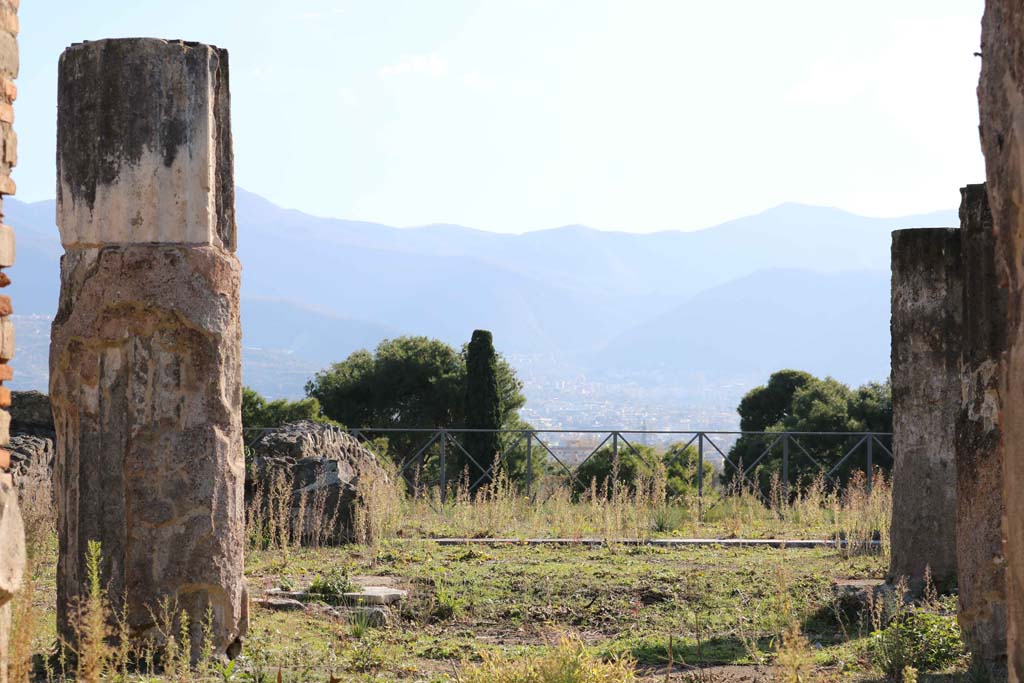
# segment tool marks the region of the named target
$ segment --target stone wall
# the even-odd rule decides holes
[[[64,637],[72,637],[68,609],[87,586],[84,562],[88,541],[102,542],[102,577],[115,601],[125,600],[130,636],[153,633],[152,611],[166,597],[190,614],[194,656],[198,656],[207,608],[213,611],[213,646],[219,654],[237,655],[247,627],[247,599],[243,575],[244,521],[244,462],[241,425],[241,331],[239,319],[240,266],[236,256],[227,51],[201,44],[153,39],[122,39],[75,44],[61,55],[58,77],[58,221],[63,247],[60,301],[50,337],[50,393],[57,438],[54,476],[60,550],[57,575],[58,623]]]
[[[1006,676],[1006,635],[1005,566],[1002,525],[1003,509],[1002,481],[1003,463],[1000,424],[1002,403],[999,389],[1006,329],[1006,291],[1000,285],[1001,268],[995,253],[995,237],[985,184],[962,187],[960,210],[964,281],[963,328],[961,356],[962,400],[957,426],[956,453],[957,494],[957,558],[960,625],[976,664],[984,668],[990,680],[1003,680]]]
[[[11,456],[8,450],[10,435],[10,415],[11,395],[9,389],[2,386],[2,382],[12,379],[12,370],[8,364],[14,354],[14,329],[11,321],[12,305],[9,297],[0,295],[0,683],[6,683],[8,676],[8,642],[11,623],[11,600],[20,583],[25,559],[24,535],[13,478],[10,472]],[[2,196],[15,194],[15,186],[10,174],[17,158],[17,139],[13,129],[14,118],[13,105],[17,92],[14,82],[18,75],[19,59],[17,40],[19,29],[17,13],[19,0],[0,0],[0,221],[3,217]],[[12,227],[0,223],[0,289],[10,283],[9,275],[2,270],[14,265],[15,253],[14,233]]]
[[[962,318],[962,267],[959,229],[951,228],[922,228],[892,232],[892,268],[891,371],[894,424],[893,512],[892,516],[890,580],[907,579],[912,590],[920,590],[927,568],[938,586],[947,587],[956,581],[955,525],[956,517],[955,425],[961,402],[959,365]]]
[[[995,231],[995,250],[997,258],[1005,266],[1000,274],[1001,285],[1005,288],[1007,308],[1005,362],[999,373],[999,392],[1001,399],[1001,440],[1003,451],[1004,532],[1005,536],[1007,608],[1007,648],[1010,681],[1024,681],[1024,496],[1019,495],[1024,482],[1024,257],[1024,96],[1024,5],[1017,0],[987,0],[982,25],[982,70],[978,89],[982,149],[985,154],[988,195]]]

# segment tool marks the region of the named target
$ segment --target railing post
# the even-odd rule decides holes
[[[874,433],[869,433],[867,440],[867,447],[866,464],[867,470],[866,477],[867,491],[870,496],[872,490],[873,478],[873,449]]]
[[[784,500],[788,505],[789,495],[789,432],[783,433],[782,444],[783,449],[782,468],[782,488]]]
[[[704,432],[698,432],[698,461],[697,468],[698,490],[698,521],[703,522],[703,476],[704,448]]]
[[[532,481],[532,441],[533,433],[527,430],[526,435],[526,495],[528,499],[531,497]]]
[[[440,472],[441,501],[442,505],[446,503],[447,495],[447,473],[446,450],[447,432],[443,427],[440,431],[440,448],[439,452]]]
[[[613,455],[612,468],[611,495],[614,502],[617,498],[618,482],[620,470],[619,453],[619,446],[618,444],[619,436],[618,432],[613,432]]]

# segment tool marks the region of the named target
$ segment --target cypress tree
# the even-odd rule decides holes
[[[467,367],[465,405],[466,428],[496,430],[501,428],[501,411],[499,391],[497,381],[497,359],[493,344],[492,332],[475,329],[467,349],[466,363]],[[468,470],[470,486],[475,484],[491,465],[500,449],[499,433],[493,432],[466,433],[461,441],[473,460],[469,460],[459,451],[456,461],[460,466],[456,476],[462,476],[464,470]]]

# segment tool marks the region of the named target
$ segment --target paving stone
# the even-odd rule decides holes
[[[368,586],[363,588],[358,592],[349,592],[344,594],[344,598],[349,601],[357,604],[372,605],[390,605],[395,604],[405,599],[408,595],[407,591],[390,587],[376,586]]]

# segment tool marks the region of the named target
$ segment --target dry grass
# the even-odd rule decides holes
[[[471,493],[464,480],[450,489],[444,505],[439,488],[423,489],[418,497],[389,497],[386,507],[401,505],[395,532],[402,537],[524,538],[545,536],[572,539],[596,537],[609,541],[661,537],[779,538],[822,538],[844,540],[847,554],[874,550],[873,540],[881,540],[883,550],[887,547],[891,510],[891,486],[882,472],[876,473],[869,493],[862,475],[855,475],[843,492],[834,490],[820,477],[787,497],[776,480],[768,497],[748,486],[707,490],[701,500],[694,494],[668,499],[663,469],[629,487],[620,483],[601,489],[594,483],[579,497],[562,478],[550,477],[541,480],[533,497],[526,497],[500,470],[493,480]]]
[[[465,683],[629,683],[636,680],[633,662],[627,658],[604,661],[589,652],[582,640],[574,636],[563,636],[554,646],[544,653],[511,658],[491,653],[485,653],[480,664],[467,665],[455,680]]]

